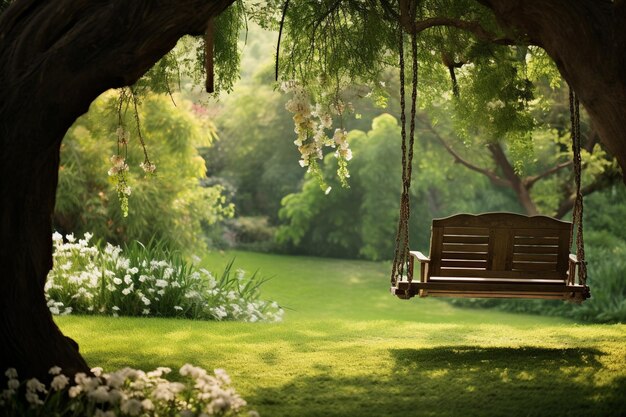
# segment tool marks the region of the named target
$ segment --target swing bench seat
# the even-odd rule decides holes
[[[511,213],[486,213],[477,215],[463,214],[433,220],[429,258],[417,250],[410,252],[408,279],[399,280],[390,290],[397,296],[406,299],[415,296],[490,298],[514,298],[559,299],[581,302],[590,296],[588,286],[575,282],[580,262],[575,256],[569,253],[571,223],[544,216],[528,216]],[[419,275],[415,274],[415,266],[419,266]]]

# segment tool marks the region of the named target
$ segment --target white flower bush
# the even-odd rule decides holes
[[[49,309],[53,314],[64,315],[72,313],[139,316],[180,317],[211,320],[268,321],[281,321],[284,312],[277,303],[259,300],[259,290],[264,281],[255,274],[249,277],[241,270],[232,273],[232,261],[218,280],[206,269],[196,267],[176,254],[170,253],[155,245],[132,244],[127,249],[128,257],[124,256],[122,248],[108,244],[101,250],[96,246],[89,245],[93,235],[86,233],[83,239],[77,239],[72,235],[67,235],[65,241],[58,232],[53,235],[54,249],[54,265],[48,276],[45,292]]]
[[[232,387],[230,379],[224,370],[216,369],[212,374],[201,368],[186,364],[179,371],[181,382],[172,382],[166,378],[171,372],[170,368],[160,367],[150,372],[127,368],[111,373],[103,373],[102,368],[93,368],[91,376],[79,372],[72,380],[62,373],[61,367],[52,367],[49,372],[52,378],[48,387],[36,379],[19,382],[17,371],[11,368],[6,371],[7,383],[6,388],[0,388],[0,415],[15,416],[83,416],[87,417],[162,416],[200,417],[219,416],[237,416],[258,417],[258,412],[246,410],[246,403]]]

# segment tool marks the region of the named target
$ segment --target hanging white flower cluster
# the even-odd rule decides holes
[[[48,371],[53,377],[49,388],[35,378],[20,382],[15,368],[9,368],[4,374],[8,378],[7,387],[0,392],[0,415],[68,415],[92,417],[141,416],[158,416],[173,415],[190,417],[231,416],[259,417],[258,412],[246,409],[247,403],[231,386],[230,378],[224,370],[216,369],[212,374],[201,368],[186,364],[179,371],[181,382],[172,382],[167,379],[167,375],[171,373],[171,368],[160,367],[153,371],[147,372],[130,368],[125,368],[112,373],[103,373],[102,368],[91,368],[92,376],[78,372],[71,381],[57,365]]]
[[[323,147],[337,148],[335,155],[339,162],[338,175],[343,185],[347,187],[347,179],[349,175],[346,163],[353,157],[347,141],[347,132],[341,128],[336,128],[332,139],[327,136],[326,131],[332,128],[333,119],[332,115],[342,115],[345,105],[339,100],[332,105],[325,107],[319,104],[312,105],[308,91],[300,84],[294,81],[286,81],[280,87],[286,93],[291,93],[292,97],[286,104],[286,109],[292,113],[295,126],[294,130],[297,136],[294,142],[302,156],[299,162],[302,167],[308,167],[308,171],[318,178],[323,189],[328,193],[331,189],[324,182],[320,172],[317,160],[321,160],[323,156]]]
[[[121,209],[124,217],[128,217],[128,198],[131,194],[131,188],[129,185],[129,167],[124,156],[121,155],[122,152],[126,153],[131,133],[120,124],[116,131],[118,149],[116,154],[112,155],[110,159],[112,165],[108,173],[116,187],[121,206]],[[142,139],[140,139],[144,150],[145,160],[139,165],[146,174],[153,174],[156,170],[156,165],[150,161]]]
[[[127,217],[128,213],[128,198],[131,193],[131,188],[128,184],[128,166],[124,157],[118,154],[115,154],[110,159],[112,166],[107,173],[112,179],[116,187],[121,206],[122,212],[124,217]]]

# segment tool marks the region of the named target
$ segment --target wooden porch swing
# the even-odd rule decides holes
[[[415,32],[411,35],[412,57],[412,85],[410,131],[407,139],[403,34],[400,29],[400,81],[403,184],[400,213],[391,278],[391,293],[402,299],[408,299],[414,296],[550,299],[562,299],[580,303],[591,296],[586,281],[587,271],[584,259],[583,220],[583,200],[581,190],[581,173],[579,103],[575,93],[570,89],[570,102],[576,195],[573,211],[573,222],[567,222],[544,216],[528,216],[511,213],[459,214],[445,218],[432,220],[430,256],[409,249],[409,223],[410,213],[409,192],[411,180],[417,91],[417,44]],[[575,236],[577,248],[576,255],[568,253]],[[416,266],[419,266],[418,280],[414,280]]]

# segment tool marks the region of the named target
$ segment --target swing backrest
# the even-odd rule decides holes
[[[440,219],[434,219],[432,225],[430,261],[428,277],[439,277],[480,278],[487,280],[509,279],[542,280],[564,282],[567,278],[571,223],[544,216],[528,216],[510,213],[488,213],[478,215],[462,214]]]

